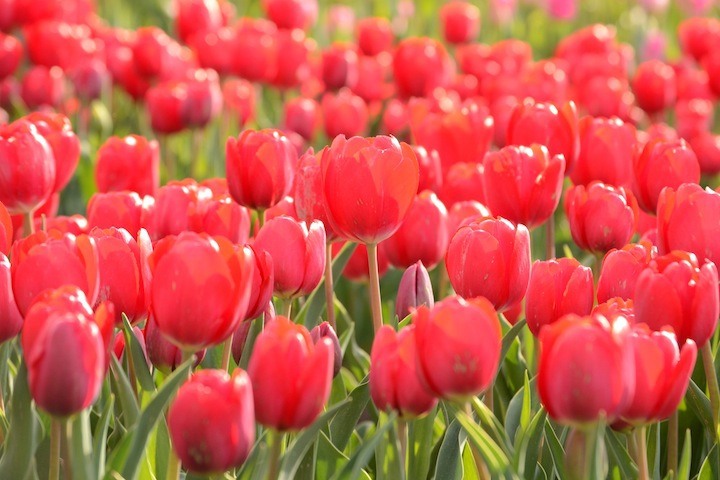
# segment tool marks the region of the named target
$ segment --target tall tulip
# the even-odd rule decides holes
[[[80,141],[73,131],[71,122],[65,115],[45,112],[33,112],[22,118],[36,127],[39,134],[47,141],[55,161],[55,181],[52,192],[60,192],[68,183],[74,174],[80,158]]]
[[[136,135],[130,135],[122,138],[114,136],[106,140],[97,152],[97,161],[95,169],[95,179],[99,192],[121,191],[126,190],[136,192],[140,195],[155,195],[160,183],[159,169],[160,159],[159,142]]]
[[[613,298],[618,297],[629,301],[634,298],[636,284],[639,275],[649,264],[651,260],[657,256],[657,248],[644,240],[639,243],[628,244],[619,249],[614,249],[608,252],[604,257],[597,285],[597,303],[603,303]]]
[[[569,177],[575,185],[587,185],[595,180],[615,186],[629,187],[632,182],[632,165],[629,160],[632,156],[636,147],[636,129],[632,124],[624,122],[618,118],[586,117],[580,120],[579,125],[580,151],[575,165]]]

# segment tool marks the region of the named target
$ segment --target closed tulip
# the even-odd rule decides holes
[[[248,372],[252,381],[256,416],[258,423],[282,431],[302,429],[310,425],[321,412],[329,397],[331,384],[334,358],[332,342],[324,337],[314,344],[306,327],[293,323],[285,317],[279,316],[266,325],[265,329],[256,339],[248,368]]]
[[[104,376],[109,345],[112,335],[113,316],[112,307],[103,303],[94,314],[82,290],[67,284],[61,288],[44,292],[27,312],[21,341],[28,369],[28,380],[32,397],[39,407],[56,417],[66,417],[83,410],[91,405],[99,394]]]
[[[162,82],[150,88],[145,95],[145,104],[150,120],[151,126],[154,132],[161,135],[167,135],[176,133],[182,131],[185,127],[182,118],[182,113],[183,105],[187,98],[187,88],[185,83],[173,80]]]
[[[651,115],[657,114],[669,107],[674,103],[677,89],[675,71],[671,66],[659,60],[649,60],[639,65],[632,80],[632,86],[638,106]]]
[[[547,221],[553,214],[560,200],[565,167],[565,160],[559,155],[550,157],[546,147],[535,144],[531,147],[508,146],[497,152],[491,152],[486,155],[483,162],[484,169],[483,182],[486,204],[493,214],[504,217],[515,223],[522,223],[530,229]]]
[[[14,243],[12,250],[12,266],[13,288],[17,305],[21,313],[25,315],[36,298],[44,292],[58,288],[64,285],[72,285],[78,287],[85,295],[89,303],[94,305],[98,295],[99,282],[98,253],[95,240],[86,235],[63,234],[57,231],[44,232],[40,231]]]
[[[327,240],[332,241],[336,239],[337,235],[332,229],[328,220],[323,195],[322,172],[320,159],[327,150],[323,150],[316,155],[310,148],[304,155],[300,157],[293,187],[293,193],[295,212],[299,219],[309,224],[314,220],[320,220],[325,227]]]
[[[173,449],[180,459],[184,467],[193,472],[202,473],[218,473],[242,465],[252,449],[255,439],[255,419],[253,397],[253,389],[247,373],[241,369],[236,369],[231,376],[225,371],[210,369],[195,373],[178,391],[177,395],[170,405],[167,416],[168,428]]]
[[[457,44],[469,42],[476,38],[480,30],[480,11],[478,7],[470,3],[463,1],[451,1],[443,6],[440,11],[440,17],[442,24],[443,34],[446,41],[453,44]]]
[[[264,251],[259,250],[253,245],[247,246],[252,253],[254,261],[254,269],[249,303],[247,311],[243,320],[250,320],[255,318],[263,313],[271,302],[274,284],[273,260],[269,253]]]
[[[58,66],[48,67],[37,65],[26,71],[21,81],[20,94],[25,105],[30,109],[36,109],[42,107],[50,107],[57,108],[61,103],[65,94],[65,76],[62,69]]]
[[[97,193],[92,196],[88,202],[87,211],[88,227],[93,228],[97,227],[101,229],[115,227],[124,229],[133,235],[137,235],[138,231],[144,226],[147,219],[149,210],[155,201],[150,197],[141,198],[136,192],[123,191],[121,192]]]
[[[720,136],[709,132],[702,132],[690,140],[690,144],[697,157],[700,167],[701,173],[712,176],[720,173]]]
[[[22,43],[15,37],[11,35],[8,35],[4,34],[0,34],[0,53],[2,57],[0,61],[0,79],[3,79],[13,74],[21,62],[23,54],[23,50]]]
[[[425,388],[421,383],[418,377],[418,355],[416,341],[416,325],[410,325],[397,332],[385,324],[376,334],[371,351],[369,381],[371,398],[378,409],[388,411],[395,411],[405,418],[412,418],[423,415],[429,411],[436,405],[437,401]]]
[[[98,149],[95,170],[95,179],[99,192],[122,191],[132,191],[137,193],[141,196],[156,194],[160,181],[159,171],[160,167],[160,154],[158,142],[136,135],[129,135],[123,138],[114,136],[107,139],[103,145]]]
[[[349,89],[343,88],[337,94],[328,92],[323,95],[322,102],[322,111],[325,132],[328,138],[332,139],[340,135],[351,137],[357,135],[362,135],[368,126],[369,114],[368,106],[362,98],[352,93]]]
[[[449,210],[448,221],[448,230],[451,236],[462,226],[468,224],[477,219],[491,216],[489,210],[482,204],[476,201],[464,201],[453,204]]]
[[[249,81],[255,82],[262,81],[271,81],[277,73],[277,59],[279,52],[277,38],[277,28],[272,22],[262,19],[243,18],[237,23],[233,48],[234,56],[233,71],[239,76]]]
[[[613,298],[617,297],[627,300],[633,299],[637,280],[639,275],[649,264],[651,260],[657,256],[657,248],[645,241],[634,244],[628,244],[619,249],[615,249],[608,252],[603,260],[597,287],[597,297],[598,303],[603,303]]]
[[[238,248],[222,237],[212,238],[204,234],[184,232],[177,236],[169,236],[158,242],[153,252],[142,251],[145,261],[143,282],[147,285],[150,309],[160,331],[174,344],[185,351],[195,351],[220,343],[229,337],[237,327],[247,311],[253,271],[251,254],[244,248]]]
[[[415,155],[409,146],[391,137],[381,136],[369,138],[353,137],[349,139],[339,135],[321,158],[323,196],[327,209],[328,219],[334,231],[345,238],[362,243],[375,244],[390,237],[400,226],[416,194],[419,180],[418,164]]]
[[[387,52],[391,50],[394,40],[394,36],[391,23],[387,18],[381,17],[370,17],[359,20],[357,26],[357,41],[359,49],[364,55],[371,56],[375,56],[383,52]]]
[[[635,389],[633,350],[628,340],[630,328],[626,319],[618,317],[612,323],[600,314],[582,317],[569,315],[543,329],[540,335],[540,355],[538,369],[537,386],[541,401],[551,417],[561,423],[568,425],[587,425],[598,421],[603,417],[610,422],[618,420],[632,400]]]
[[[308,226],[305,222],[300,222],[288,216],[280,216],[267,221],[256,236],[254,246],[257,251],[267,251],[272,258],[274,282],[274,291],[279,297],[291,298],[309,294],[319,283],[325,270],[326,248],[326,238],[324,229],[321,222],[315,221]]]
[[[447,209],[432,191],[424,191],[417,196],[409,209],[403,222],[399,229],[384,242],[386,253],[391,264],[399,268],[407,268],[419,261],[431,269],[442,260],[446,252],[449,239]]]
[[[33,112],[22,118],[36,127],[38,132],[47,141],[55,161],[55,181],[52,192],[60,192],[68,183],[74,174],[80,158],[80,141],[73,131],[71,122],[65,115],[45,112]]]
[[[175,15],[175,28],[180,39],[186,44],[192,36],[207,31],[213,31],[219,29],[222,25],[222,14],[217,0],[176,0],[174,3]]]
[[[152,316],[148,316],[143,333],[149,362],[157,369],[167,375],[168,375],[180,366],[183,360],[183,354],[182,350],[168,340],[161,332]],[[195,351],[196,362],[194,366],[197,367],[205,357],[206,350]]]
[[[414,146],[412,147],[418,161],[420,177],[419,179],[418,192],[419,193],[425,190],[430,190],[438,193],[442,185],[443,181],[440,158],[436,150],[432,150],[428,151],[424,146]]]
[[[358,56],[354,47],[348,44],[334,43],[322,52],[322,78],[326,88],[330,90],[338,89],[346,86],[350,87],[356,84],[358,75]]]
[[[297,133],[309,142],[313,141],[318,130],[322,122],[322,113],[319,103],[312,98],[298,97],[287,101],[284,103],[284,119],[283,123],[285,128]]]
[[[658,139],[649,141],[642,150],[637,152],[633,159],[634,180],[633,191],[641,208],[650,213],[654,213],[657,209],[658,199],[663,188],[668,187],[675,189],[684,183],[698,183],[700,179],[700,171],[697,157],[689,146],[684,140],[674,141],[666,141]]]
[[[587,117],[580,120],[579,127],[580,148],[578,158],[569,179],[576,185],[587,185],[594,181],[598,181],[616,186],[630,187],[632,180],[632,164],[631,159],[636,147],[636,129],[632,124],[624,122],[618,118]]]
[[[419,307],[413,316],[417,354],[418,375],[425,386],[436,396],[449,400],[465,401],[470,397],[480,394],[491,385],[498,367],[501,347],[501,330],[495,309],[487,299],[480,297],[468,300],[453,296],[435,304],[432,309],[424,306]]]
[[[399,283],[395,306],[395,313],[398,318],[402,319],[413,312],[414,310],[423,305],[432,308],[434,304],[434,298],[431,281],[427,270],[420,260],[406,269]]]
[[[266,209],[274,205],[290,192],[299,155],[288,138],[277,130],[246,130],[237,139],[229,138],[226,145],[228,186],[233,199],[241,205],[254,209]]]
[[[14,297],[12,288],[11,265],[8,259],[4,254],[0,253],[0,344],[16,336],[21,331],[23,324],[23,318],[19,311]]]
[[[674,251],[668,254],[657,257],[650,262],[649,266],[640,273],[635,288],[634,305],[637,321],[646,324],[653,330],[660,330],[666,326],[671,327],[677,336],[678,342],[684,344],[687,339],[692,339],[699,348],[703,348],[714,332],[720,315],[720,303],[718,291],[718,270],[714,263],[707,261],[699,263],[694,254],[681,251]]]
[[[567,190],[565,200],[565,210],[574,242],[582,249],[597,252],[603,253],[615,248],[621,248],[630,240],[634,233],[637,214],[637,206],[631,193],[622,187],[615,187],[597,182],[593,182],[587,188],[581,185],[572,187]]]
[[[567,314],[588,315],[591,311],[594,299],[593,278],[591,269],[582,265],[576,260],[572,258],[561,258],[556,260],[537,261],[533,264],[526,296],[525,312],[528,327],[535,336],[539,335],[543,327],[553,323]]]
[[[530,242],[528,229],[522,224],[514,225],[506,219],[490,217],[473,221],[466,225],[460,227],[451,239],[445,259],[447,270],[451,285],[457,294],[467,299],[482,296],[488,299],[498,311],[502,311],[522,300],[527,289],[530,272]]]
[[[720,266],[720,223],[717,218],[720,211],[720,193],[707,188],[703,190],[698,184],[683,184],[676,190],[670,188],[664,189],[659,198],[657,212],[657,243],[660,253],[668,253],[674,250],[684,250],[694,253],[699,260],[707,259]]]
[[[310,335],[314,343],[316,344],[325,338],[329,339],[333,347],[333,377],[337,376],[342,368],[343,354],[339,340],[335,331],[331,325],[326,321],[325,321],[317,325],[310,331]]]
[[[444,87],[450,84],[455,69],[451,58],[442,44],[436,40],[426,37],[409,37],[399,43],[395,50],[393,61],[393,71],[398,93],[401,97],[422,97],[428,94],[436,87]]]
[[[180,114],[183,125],[188,128],[204,128],[211,121],[218,116],[222,108],[223,97],[217,72],[211,69],[196,69],[187,75],[189,77],[186,82],[186,96],[182,104]]]
[[[267,17],[275,23],[281,29],[296,29],[306,30],[316,22],[318,14],[318,5],[317,0],[263,0],[262,5]]]

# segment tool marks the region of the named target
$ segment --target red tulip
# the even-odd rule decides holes
[[[427,413],[436,405],[437,401],[424,387],[418,379],[418,353],[416,343],[416,325],[409,325],[396,333],[390,326],[385,325],[376,333],[371,352],[369,380],[370,392],[373,402],[379,410],[389,410],[398,412],[403,418],[413,418]]]
[[[448,231],[451,236],[462,226],[467,224],[477,219],[491,216],[491,214],[485,206],[476,201],[464,201],[453,204],[449,211],[448,220]]]
[[[130,135],[123,138],[115,136],[109,138],[98,150],[95,171],[95,177],[99,192],[121,191],[126,190],[136,192],[142,196],[156,194],[160,181],[159,173],[160,155],[158,142],[136,135]]]
[[[717,77],[720,73],[720,54],[713,50],[703,58],[702,64],[703,68],[708,74],[709,86],[715,96],[720,96],[720,79]]]
[[[663,188],[668,187],[675,189],[684,183],[698,183],[700,179],[700,170],[697,158],[687,143],[683,140],[673,142],[660,140],[652,140],[645,145],[640,153],[639,149],[633,159],[634,179],[633,190],[637,199],[639,206],[649,213],[655,212],[657,208],[658,198]]]
[[[383,52],[387,52],[391,50],[394,40],[394,35],[392,30],[392,26],[389,20],[383,17],[371,17],[359,20],[357,26],[357,41],[359,49],[364,55],[375,56]]]
[[[418,161],[419,171],[419,178],[418,193],[426,190],[430,190],[437,193],[440,191],[443,181],[440,157],[436,150],[428,151],[424,146],[411,146],[414,152]]]
[[[369,277],[369,270],[367,249],[365,244],[357,244],[346,265],[342,272],[342,276],[351,281],[360,282],[366,282]],[[385,243],[381,242],[378,246],[378,274],[381,279],[389,268],[390,264],[387,256],[385,252]],[[331,244],[333,256],[337,255],[346,243],[340,242],[336,242]]]
[[[451,59],[443,45],[436,40],[426,37],[413,37],[402,40],[397,46],[394,54],[393,65],[394,78],[400,97],[422,97],[428,94],[436,87],[445,87],[451,83],[454,67]]]
[[[287,137],[277,130],[266,129],[258,131],[246,130],[237,139],[229,137],[226,146],[228,186],[233,199],[241,205],[254,209],[266,209],[274,205],[290,192],[298,157],[297,153]]]
[[[318,14],[318,5],[317,0],[263,0],[262,5],[267,17],[275,23],[281,29],[296,29],[306,30],[316,22]]]
[[[21,331],[23,324],[23,318],[19,311],[14,297],[12,288],[11,267],[9,260],[4,254],[0,253],[0,344],[16,336]]]
[[[465,1],[451,1],[442,6],[440,10],[440,16],[444,38],[448,43],[457,44],[466,43],[474,40],[477,36],[480,30],[480,11],[478,7]]]
[[[340,135],[350,137],[363,134],[368,127],[369,114],[368,107],[364,100],[347,89],[342,89],[336,94],[328,92],[323,95],[322,102],[322,113],[324,121],[325,132],[328,138],[334,138]]]
[[[620,417],[632,400],[635,389],[633,350],[628,340],[630,331],[628,321],[620,316],[611,323],[604,316],[596,315],[581,317],[570,314],[543,329],[540,334],[540,354],[538,370],[537,385],[541,401],[551,417],[563,424],[580,425],[596,422],[602,417],[611,423]]]
[[[21,98],[29,109],[36,109],[43,106],[58,107],[61,103],[65,94],[65,77],[62,69],[56,66],[50,68],[37,65],[28,70],[22,79],[21,86]]]
[[[11,35],[0,34],[0,79],[3,79],[13,74],[19,65],[22,59],[23,51],[22,45],[18,39]]]
[[[533,264],[527,291],[525,310],[528,328],[535,336],[539,335],[543,327],[553,323],[565,315],[574,314],[582,316],[590,314],[594,302],[593,277],[591,269],[582,265],[576,260],[572,258],[562,258],[555,260],[537,261]]]
[[[463,401],[484,391],[491,385],[498,367],[501,347],[501,331],[495,310],[487,299],[480,297],[468,301],[453,295],[436,304],[432,309],[422,306],[416,310],[413,316],[417,354],[418,375],[421,381],[434,395],[446,399]]]
[[[33,112],[23,118],[37,128],[38,133],[44,137],[51,149],[55,162],[56,177],[53,192],[60,192],[68,183],[74,174],[80,158],[80,141],[73,131],[71,122],[68,118],[61,114],[38,112]]]
[[[691,56],[697,61],[702,60],[706,55],[714,50],[717,40],[720,39],[720,21],[716,18],[689,18],[680,23],[678,30],[678,37],[682,51]]]
[[[348,239],[362,243],[377,243],[386,239],[398,230],[416,194],[419,180],[418,164],[415,155],[409,146],[391,137],[380,136],[369,138],[353,137],[349,139],[339,135],[321,158],[323,195],[329,222],[335,232]]]
[[[522,300],[527,289],[530,273],[530,245],[529,232],[523,224],[514,225],[503,217],[478,219],[460,227],[451,239],[445,259],[446,266],[450,282],[457,294],[467,299],[482,296],[487,298],[498,311],[502,311]]]
[[[441,201],[450,208],[457,203],[472,201],[484,204],[486,202],[484,188],[484,167],[482,163],[458,163],[453,165],[447,172],[444,178],[442,187],[439,194]]]
[[[256,102],[256,90],[254,84],[244,79],[227,79],[223,84],[222,88],[224,104],[225,108],[234,113],[240,127],[244,126],[255,118]]]
[[[121,192],[95,193],[88,202],[87,213],[89,228],[97,227],[101,229],[115,227],[124,229],[132,234],[136,234],[144,226],[148,212],[154,201],[151,197],[142,198],[135,192]]]
[[[276,58],[277,64],[276,63],[275,75],[271,80],[272,84],[281,89],[297,87],[307,81],[311,74],[309,61],[310,55],[317,47],[316,43],[305,35],[302,30],[297,29],[293,30],[282,30],[277,33],[276,38],[277,48],[278,54]]]
[[[234,54],[228,54],[229,51],[234,53],[237,43],[237,37],[235,29],[228,27],[222,27],[211,30],[206,30],[192,35],[188,41],[188,45],[190,46],[197,57],[197,61],[201,67],[214,70],[221,76],[229,75],[234,73],[235,61]]]
[[[671,106],[675,102],[676,88],[676,78],[674,69],[670,65],[658,60],[649,60],[639,65],[632,80],[632,86],[636,99],[638,105],[646,112],[651,115],[659,113]]]
[[[258,19],[243,18],[238,22],[233,51],[234,55],[234,62],[233,69],[236,74],[249,81],[270,81],[274,79],[277,73],[279,49],[277,38],[277,29],[274,24],[266,20]]]
[[[486,202],[489,209],[496,215],[502,216],[515,223],[521,223],[531,228],[546,222],[553,214],[560,200],[565,167],[565,159],[558,155],[550,157],[546,147],[535,144],[531,147],[508,146],[499,151],[487,153],[483,162],[484,169],[483,184]]]
[[[700,167],[701,173],[712,176],[720,173],[720,135],[716,135],[709,132],[701,132],[690,140],[690,145],[697,157]]]
[[[174,2],[175,14],[175,28],[179,37],[183,42],[187,43],[192,36],[208,31],[214,31],[219,29],[222,25],[222,17],[219,5],[217,0],[177,0]]]
[[[509,121],[506,140],[508,145],[523,145],[528,146],[534,143],[546,146],[551,156],[562,154],[566,160],[566,173],[571,173],[579,151],[578,120],[575,105],[571,102],[565,104],[559,108],[552,104],[536,103],[531,100],[527,100],[522,104],[516,107]]]
[[[447,209],[432,191],[425,191],[417,195],[410,207],[400,228],[384,242],[386,253],[391,264],[398,268],[407,268],[419,261],[431,269],[442,260],[447,249],[449,233],[447,228],[448,218]]]
[[[570,174],[570,178],[575,185],[587,185],[594,181],[598,181],[615,186],[630,187],[632,180],[632,168],[630,160],[636,148],[636,130],[634,126],[617,118],[587,117],[580,120],[579,125],[580,149],[578,157],[573,170]]]
[[[319,103],[312,98],[296,97],[285,102],[284,109],[284,127],[299,134],[304,139],[310,142],[314,139],[317,131],[322,122],[322,114]]]
[[[704,190],[697,184],[683,184],[676,191],[669,187],[661,193],[657,208],[658,249],[664,254],[676,250],[685,250],[693,253],[700,259],[707,259],[720,266],[720,222],[718,222],[718,212],[720,212],[720,192],[716,192],[708,188]]]
[[[333,378],[338,375],[342,367],[343,353],[336,333],[332,326],[326,321],[325,321],[316,326],[309,332],[314,345],[326,338],[330,341],[333,347]]]
[[[334,43],[322,52],[322,78],[326,88],[332,90],[354,85],[357,81],[358,71],[358,56],[355,49],[349,44]]]
[[[109,345],[112,334],[112,305],[102,304],[94,314],[82,291],[74,286],[67,285],[55,290],[49,290],[43,293],[27,312],[21,340],[28,369],[28,380],[33,399],[41,408],[54,416],[65,417],[81,411],[90,406],[98,396],[104,376]]]
[[[11,246],[13,242],[14,237],[12,217],[10,215],[7,209],[1,201],[0,204],[0,254],[7,255],[10,251]]]
[[[628,244],[619,249],[609,251],[603,261],[597,287],[597,297],[598,303],[603,303],[617,297],[628,300],[634,299],[635,287],[640,274],[657,255],[657,248],[646,242],[642,241],[635,244]]]
[[[176,133],[180,131],[186,126],[183,122],[182,117],[183,106],[187,98],[187,86],[184,82],[176,81],[168,81],[157,84],[149,89],[145,97],[146,106],[150,119],[152,130],[158,134],[164,135]]]
[[[205,473],[218,473],[241,465],[249,455],[255,440],[253,389],[247,373],[241,369],[234,370],[232,377],[225,371],[211,369],[195,373],[178,391],[177,395],[171,404],[167,415],[168,427],[173,449],[181,461],[183,466],[192,472]]]
[[[169,47],[175,41],[161,29],[155,26],[137,28],[134,42],[132,44],[132,52],[135,66],[139,74],[145,77],[153,77],[160,74],[168,54]]]
[[[182,351],[165,337],[158,328],[156,322],[152,316],[148,316],[143,333],[145,340],[147,352],[147,358],[155,368],[167,375],[168,375],[182,364]],[[198,366],[204,358],[206,353],[204,349],[194,353],[196,358],[194,367]]]
[[[325,232],[321,222],[315,221],[308,226],[305,222],[300,222],[290,217],[280,216],[267,221],[255,237],[254,247],[259,251],[267,251],[272,258],[274,277],[274,290],[277,296],[289,298],[306,295],[312,292],[321,280],[325,269],[326,250],[326,241]]]
[[[56,170],[54,158],[50,147],[46,140],[39,134],[35,126],[23,120],[19,120],[9,125],[0,126],[0,161],[3,173],[0,177],[0,200],[11,214],[23,214],[31,212],[40,206],[52,193],[56,179]]]
[[[630,403],[622,413],[622,421],[635,425],[661,421],[669,417],[678,407],[685,395],[697,356],[697,348],[693,340],[687,340],[679,347],[675,334],[667,331],[653,332],[643,324],[634,326],[628,340],[634,353],[635,373],[635,393]]]
[[[706,261],[700,264],[692,253],[675,251],[668,254],[657,257],[650,262],[649,267],[642,271],[637,280],[634,299],[634,305],[637,321],[646,324],[652,329],[657,331],[666,326],[672,327],[680,343],[685,343],[686,339],[691,339],[702,349],[715,331],[720,313],[720,302],[718,295],[718,270],[712,262]]]
[[[62,234],[57,231],[44,232],[39,231],[15,243],[12,248],[12,267],[13,289],[18,307],[21,313],[25,315],[37,297],[45,292],[66,285],[74,285],[85,294],[89,302],[94,305],[97,299],[99,286],[98,253],[95,240],[85,235]]]
[[[432,284],[427,270],[420,260],[406,269],[399,283],[395,305],[395,313],[398,318],[401,319],[410,314],[419,307],[424,305],[431,309],[434,305],[434,297],[432,289]]]
[[[253,271],[251,254],[246,249],[234,247],[227,239],[188,232],[184,232],[177,236],[167,237],[157,243],[152,253],[143,252],[147,266],[143,268],[143,282],[147,287],[150,310],[161,332],[173,343],[183,350],[196,351],[222,342],[234,332],[247,311]]]
[[[302,429],[310,425],[320,413],[329,397],[332,377],[333,361],[333,343],[325,337],[314,344],[306,328],[293,323],[285,317],[279,316],[266,325],[265,330],[256,338],[248,370],[253,385],[256,416],[258,423],[281,431]]]
[[[218,116],[222,108],[222,104],[223,98],[217,73],[211,69],[196,69],[190,74],[186,84],[186,96],[182,104],[180,114],[183,125],[189,128],[204,128],[212,120]]]
[[[582,249],[591,251],[604,253],[614,248],[621,248],[630,240],[634,233],[637,214],[637,206],[631,193],[622,187],[615,187],[597,182],[593,182],[587,188],[581,185],[575,186],[567,190],[565,198],[565,210],[574,242]]]

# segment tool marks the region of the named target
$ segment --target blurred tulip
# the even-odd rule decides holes
[[[597,286],[597,303],[604,303],[615,297],[627,300],[633,299],[635,294],[635,287],[640,274],[649,264],[651,260],[657,256],[657,248],[646,242],[628,244],[619,249],[610,250],[603,260]]]
[[[222,17],[219,4],[217,0],[174,0],[175,19],[175,28],[180,39],[186,44],[193,35],[209,31],[214,31],[218,29],[222,26]]]
[[[7,255],[10,251],[11,246],[14,238],[14,231],[12,219],[7,209],[1,201],[0,203],[0,254]]]
[[[320,220],[324,225],[326,232],[326,237],[328,241],[333,241],[338,237],[331,228],[330,224],[327,218],[326,208],[324,203],[322,187],[322,174],[320,158],[326,152],[324,150],[315,155],[311,149],[301,156],[296,170],[293,191],[294,204],[297,218],[309,224],[314,220]]]
[[[720,135],[716,135],[709,132],[701,132],[690,140],[690,145],[697,157],[700,167],[701,173],[712,176],[720,173]]]
[[[442,26],[443,36],[448,43],[455,44],[466,43],[474,40],[477,36],[480,30],[480,10],[476,5],[460,0],[454,0],[443,5],[440,10],[440,18]]]
[[[357,244],[346,265],[342,272],[342,276],[351,281],[358,282],[366,282],[369,277],[368,255],[366,245],[362,244]],[[379,277],[383,277],[390,266],[385,250],[385,242],[378,243],[378,271]],[[337,255],[340,251],[347,243],[336,242],[331,245],[333,256]]]
[[[158,142],[136,135],[130,135],[122,138],[115,136],[108,138],[98,150],[95,171],[95,179],[99,192],[121,191],[125,190],[136,192],[140,195],[155,195],[160,183],[159,167],[160,161],[160,154]]]
[[[444,178],[442,187],[439,194],[441,201],[447,206],[451,208],[455,204],[468,201],[475,201],[484,204],[486,203],[484,188],[484,167],[482,163],[458,163],[453,165],[447,172]]]
[[[650,115],[661,113],[675,102],[676,88],[676,83],[675,72],[671,66],[659,60],[649,60],[639,65],[632,80],[632,86],[638,106]]]
[[[587,117],[580,119],[579,126],[580,150],[575,166],[569,176],[575,185],[587,185],[594,181],[598,181],[619,187],[630,187],[632,180],[632,168],[631,159],[636,147],[636,130],[634,126],[617,118]]]
[[[6,35],[0,32],[0,80],[12,75],[16,70],[22,59],[23,53],[23,49],[22,45],[18,39],[11,35]]]
[[[186,84],[186,95],[181,107],[180,117],[184,127],[191,128],[204,128],[211,121],[218,116],[222,108],[222,104],[223,98],[217,73],[211,69],[197,69],[191,75]]]
[[[678,136],[690,142],[696,136],[710,131],[713,120],[713,103],[711,100],[698,98],[696,99],[679,101],[675,106],[675,110],[676,128]]]
[[[182,351],[170,342],[166,338],[159,330],[155,321],[152,316],[149,316],[144,329],[143,334],[145,339],[148,359],[156,369],[168,375],[182,364]],[[197,367],[202,361],[206,354],[205,350],[201,350],[195,353],[196,360],[194,366]]]
[[[476,201],[464,201],[453,204],[449,211],[448,220],[448,229],[451,238],[460,227],[469,223],[479,218],[492,216],[491,215],[490,211],[482,204]]]
[[[386,18],[380,17],[371,17],[359,20],[357,26],[357,41],[359,49],[364,55],[373,56],[377,55],[382,52],[387,52],[391,50],[394,40],[394,36],[391,23]]]
[[[440,191],[443,181],[442,171],[440,158],[436,150],[428,151],[424,146],[411,146],[414,152],[418,161],[420,178],[419,176],[418,194],[425,190],[430,190],[436,193]]]
[[[89,228],[97,227],[102,229],[114,227],[123,228],[134,236],[144,226],[148,211],[154,201],[151,197],[142,198],[135,192],[121,191],[123,192],[95,193],[88,202],[87,211],[87,216]]]
[[[401,320],[411,313],[417,308],[424,305],[431,309],[434,305],[434,298],[431,281],[427,270],[420,260],[406,269],[399,283],[395,305],[395,314]]]
[[[234,113],[240,128],[255,119],[256,111],[256,99],[257,93],[254,84],[244,79],[228,79],[224,81],[222,88],[224,105],[230,112]]]
[[[316,344],[326,338],[330,340],[332,344],[334,356],[333,357],[334,361],[333,366],[333,377],[336,377],[339,373],[342,367],[342,352],[340,343],[336,333],[332,326],[326,321],[325,321],[314,327],[310,332],[310,335],[314,343]]]
[[[578,7],[577,0],[547,0],[542,4],[549,15],[553,18],[559,20],[571,20],[576,16]]]
[[[322,116],[320,106],[317,101],[311,98],[297,97],[284,103],[284,127],[297,133],[307,141],[312,142],[322,122]]]
[[[403,40],[399,43],[395,51],[393,62],[394,78],[400,97],[422,97],[429,93],[436,87],[445,87],[451,83],[454,67],[452,60],[443,45],[436,40],[426,37],[412,37]]]
[[[281,29],[296,29],[306,30],[316,22],[318,15],[318,5],[317,0],[263,0],[262,5],[267,17],[275,23]]]
[[[309,62],[311,53],[317,48],[316,42],[305,35],[302,30],[297,29],[293,30],[279,31],[276,36],[277,48],[278,54],[276,58],[277,64],[276,63],[275,75],[272,79],[272,84],[279,88],[283,89],[297,87],[307,81],[311,74]]]
[[[709,53],[713,51],[715,47],[717,39],[720,39],[720,21],[716,18],[699,18],[688,18],[681,22],[678,28],[678,39],[682,50],[685,54],[689,55],[699,62]]]
[[[145,97],[146,106],[150,119],[151,127],[155,133],[163,135],[176,133],[182,130],[186,126],[183,122],[182,116],[183,106],[187,98],[188,93],[186,84],[178,81],[168,81],[157,84],[149,89]]]
[[[324,122],[325,133],[330,140],[340,135],[350,137],[363,134],[368,128],[369,113],[367,105],[364,100],[347,89],[342,89],[336,94],[328,92],[323,95],[322,102],[322,114]]]
[[[523,224],[514,225],[502,217],[491,218],[477,219],[459,228],[450,241],[445,259],[448,275],[455,292],[466,299],[482,296],[487,298],[500,313],[520,301],[525,295],[528,286],[531,264],[529,232]]]
[[[350,44],[334,43],[322,52],[322,78],[327,90],[334,90],[353,85],[357,82],[358,69],[358,56],[354,48]]]
[[[171,182],[159,189],[152,205],[147,210],[142,220],[143,225],[148,231],[151,237],[155,241],[170,235],[178,235],[183,232],[188,231],[203,232],[203,216],[205,205],[212,200],[212,192],[209,188],[199,185],[192,178],[181,181]]]
[[[23,325],[23,318],[17,306],[13,293],[11,270],[11,266],[9,260],[4,254],[0,252],[0,344],[4,343],[19,334]]]
[[[55,183],[52,192],[60,192],[69,182],[74,174],[80,158],[80,141],[73,131],[71,122],[65,115],[53,113],[33,112],[22,118],[36,127],[37,131],[47,141],[55,160]]]
[[[36,109],[42,107],[58,107],[61,103],[65,94],[65,77],[62,69],[56,66],[50,68],[38,65],[30,68],[22,78],[20,94],[26,106],[30,109]]]
[[[238,23],[233,46],[234,58],[233,71],[239,76],[251,82],[264,81],[271,81],[277,73],[279,46],[276,37],[277,29],[273,23],[260,19],[243,18]]]

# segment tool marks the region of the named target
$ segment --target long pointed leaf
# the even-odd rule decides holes
[[[362,471],[372,457],[378,444],[389,429],[393,426],[396,416],[394,413],[388,417],[387,422],[375,431],[370,437],[366,438],[360,447],[353,454],[343,469],[334,476],[332,480],[356,480],[362,475]]]

